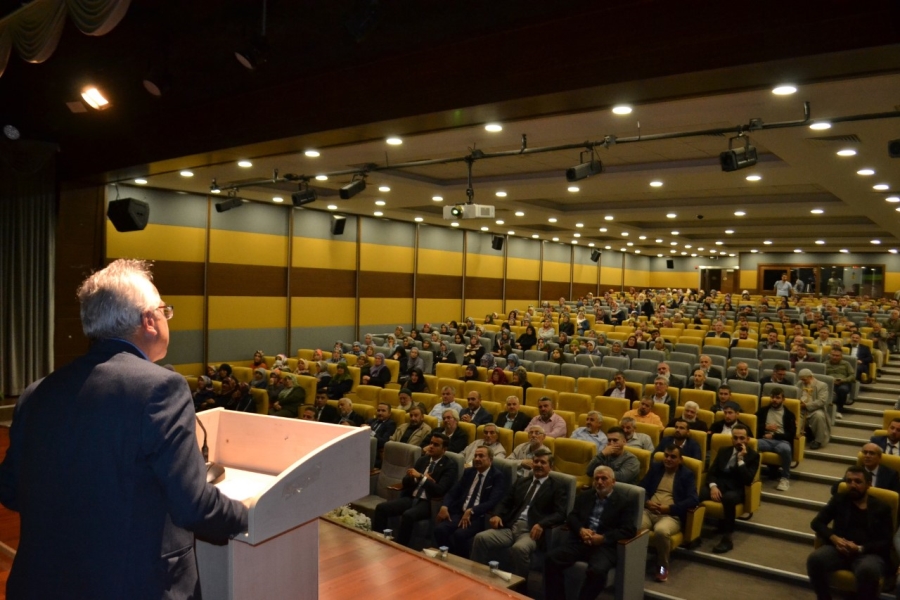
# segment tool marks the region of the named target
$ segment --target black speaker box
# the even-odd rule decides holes
[[[107,215],[117,231],[122,232],[140,231],[144,229],[148,223],[150,208],[146,202],[131,198],[126,198],[118,200],[112,201],[108,205]]]
[[[667,259],[666,261],[666,265],[667,269],[674,269],[674,260],[672,259]]]
[[[891,158],[900,158],[900,139],[898,139],[889,141],[888,146],[888,153]]]
[[[502,250],[503,248],[504,238],[501,236],[493,235],[491,245],[494,250]]]
[[[590,259],[595,263],[599,261],[601,254],[600,250],[594,249],[591,252]]]
[[[337,236],[343,234],[345,228],[346,222],[346,217],[340,216],[334,216],[331,227],[331,233]]]

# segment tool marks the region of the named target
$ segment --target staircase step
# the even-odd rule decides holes
[[[867,391],[863,391],[856,397],[854,406],[859,403],[865,403],[872,404],[871,408],[892,408],[895,406],[897,399],[897,395],[900,395],[900,390],[898,390],[898,394],[890,397],[882,397],[874,395],[872,392]]]
[[[844,419],[835,421],[835,426],[864,430],[870,432],[880,428],[883,424],[883,414],[877,416],[877,417],[869,415],[855,414],[848,412],[851,407],[845,408]]]
[[[823,461],[827,461],[850,465],[856,463],[856,457],[858,453],[858,448],[853,448],[848,445],[842,444],[830,444],[819,450],[806,450],[805,455],[811,458],[815,458]]]
[[[880,380],[876,383],[862,384],[860,387],[860,393],[876,393],[883,394],[887,397],[892,396],[896,400],[899,391],[896,385],[889,385]]]
[[[848,462],[823,460],[810,456],[807,451],[805,458],[797,467],[792,469],[792,477],[796,475],[799,478],[810,480],[809,478],[822,477],[834,477],[839,479],[843,477],[849,464]]]
[[[704,536],[701,548],[692,552],[693,558],[702,562],[736,570],[786,582],[809,585],[806,573],[806,559],[814,547],[810,541],[789,540],[785,539],[779,540],[777,544],[763,543],[760,537],[748,532],[736,531],[733,537],[734,549],[723,556],[712,553],[712,548],[721,538],[710,531],[709,537]]]
[[[884,409],[863,408],[855,404],[851,406],[846,406],[842,412],[845,416],[849,414],[852,415],[864,415],[874,417],[883,418]],[[878,425],[881,424],[879,420]]]
[[[804,509],[808,509],[813,511],[817,511],[824,507],[827,502],[789,495],[791,491],[785,492],[776,492],[762,491],[762,499],[764,503],[771,503],[775,505],[784,505]]]

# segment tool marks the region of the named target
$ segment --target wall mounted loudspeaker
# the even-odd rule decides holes
[[[890,158],[900,158],[900,139],[898,139],[889,141],[888,146],[888,150]]]
[[[150,208],[146,202],[131,198],[125,198],[119,200],[111,201],[108,207],[107,216],[114,226],[117,231],[122,232],[143,231],[148,224]]]
[[[331,227],[331,231],[332,235],[338,236],[343,234],[345,228],[346,222],[346,217],[342,216],[333,216],[333,219]]]
[[[674,260],[672,259],[667,259],[666,261],[666,265],[667,269],[674,269]]]
[[[600,250],[594,249],[591,252],[590,259],[595,263],[599,261],[601,254]]]
[[[504,238],[502,236],[494,235],[492,238],[491,245],[493,249],[498,251],[503,249]]]

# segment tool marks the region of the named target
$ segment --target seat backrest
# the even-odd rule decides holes
[[[534,361],[534,371],[541,374],[545,375],[560,375],[560,366],[559,364],[547,361]]]
[[[599,366],[601,360],[601,356],[595,356],[587,354],[580,354],[575,356],[575,363],[578,365],[585,366],[589,368],[595,366]]]
[[[646,350],[641,350],[640,355],[641,359],[651,360],[658,364],[658,363],[666,360],[665,353],[657,350],[645,349]]]
[[[464,383],[464,387],[465,395],[458,398],[458,402],[466,408],[467,405],[463,398],[467,397],[468,393],[472,391],[476,391],[480,393],[482,400],[492,400],[493,388],[494,387],[491,383],[482,381],[468,381]]]
[[[444,454],[452,460],[457,464],[457,482],[461,479],[464,472],[464,459],[463,455],[458,453],[448,451]]]
[[[611,369],[624,371],[624,370],[629,368],[630,364],[630,360],[628,357],[604,356],[601,363],[603,367],[611,368]]]
[[[636,531],[640,531],[642,522],[643,510],[645,499],[645,491],[641,486],[619,482],[616,482],[614,489],[615,494],[620,494],[630,503],[637,508],[633,512],[635,520],[634,524]]]
[[[698,362],[699,358],[699,354],[690,353],[678,351],[677,350],[670,353],[669,360],[671,366],[671,362],[675,362],[684,363],[690,366]]]
[[[536,408],[541,397],[550,397],[553,401],[554,407],[557,404],[559,391],[547,388],[541,388],[532,386],[526,392],[526,397],[525,404]]]
[[[440,396],[441,392],[444,387],[450,387],[454,389],[454,395],[456,399],[460,399],[465,398],[465,382],[458,379],[444,378],[440,378],[438,381],[438,385],[436,390],[433,391]]]
[[[608,381],[604,379],[599,379],[591,377],[582,377],[576,381],[576,391],[579,393],[586,394],[593,398],[602,395],[606,390],[608,385]]]
[[[802,363],[797,363],[799,369],[808,369],[815,374],[826,375],[826,364],[819,362],[804,362]]]
[[[655,374],[640,370],[626,369],[624,375],[627,382],[636,383],[640,384],[642,386],[653,381],[655,377]],[[641,391],[637,392],[640,398]]]
[[[586,394],[579,393],[561,392],[558,399],[558,409],[572,412],[578,415],[584,414],[593,409],[593,398]]]
[[[631,446],[625,446],[625,451],[632,453],[637,457],[640,464],[640,471],[635,483],[640,482],[648,472],[651,458],[651,452],[643,449]]]
[[[574,507],[574,505],[577,487],[577,480],[575,476],[554,470],[549,473],[551,478],[562,484],[567,491],[567,505],[566,514],[570,513]]]
[[[553,389],[559,392],[574,392],[576,387],[576,382],[574,378],[561,375],[547,375],[545,378],[545,386],[549,389]]]
[[[515,396],[519,398],[520,404],[524,402],[524,391],[521,386],[507,385],[494,385],[492,391],[492,396],[491,400],[501,404],[501,412],[505,410],[506,399],[510,396]]]
[[[727,346],[728,340],[721,338],[706,338],[706,343],[703,348],[702,353],[710,356],[711,357],[720,357],[726,360],[729,354],[729,350]],[[725,345],[710,344],[710,341],[719,340],[719,344],[725,341]]]
[[[631,409],[628,399],[623,398],[615,398],[601,395],[594,398],[594,408],[598,411],[605,417],[612,417],[620,421],[624,413]]]
[[[576,380],[581,377],[585,377],[589,376],[589,367],[583,364],[565,364],[561,366],[560,374],[564,376],[570,377]]]
[[[735,359],[740,359],[748,362],[748,366],[755,367],[758,363],[758,354],[756,350],[751,348],[746,348],[736,347],[730,349],[730,356],[732,359],[732,364],[736,364]]]
[[[686,354],[690,356],[690,360],[684,360],[681,362],[688,362],[692,363],[698,361],[700,354],[700,346],[697,344],[688,344],[679,342],[679,343],[674,344],[674,352]],[[676,358],[670,354],[670,360],[676,360]]]
[[[741,394],[747,394],[752,395],[758,398],[761,393],[761,385],[757,382],[750,382],[741,380],[731,379],[726,382],[733,392]]]
[[[783,361],[790,361],[790,352],[785,350],[767,349],[763,349],[760,353],[760,359],[762,360],[773,359]]]
[[[709,410],[717,400],[715,391],[701,390],[686,388],[681,390],[679,397],[679,405],[682,406],[689,401],[694,401],[699,405],[700,409]]]
[[[461,365],[463,362],[465,350],[465,345],[452,343],[447,343],[448,349],[452,351],[456,359],[456,362]]]
[[[408,469],[412,467],[421,455],[423,450],[418,446],[399,442],[388,441],[385,445],[381,468],[376,485],[376,495],[388,499],[388,487],[401,483]]]
[[[603,379],[607,381],[612,381],[614,378],[618,370],[610,367],[604,366],[600,366],[598,367],[591,367],[589,377],[597,379]]]
[[[460,375],[459,365],[455,363],[437,363],[435,370],[435,375],[440,379],[457,379]]]
[[[534,362],[543,361],[547,361],[549,357],[547,352],[538,350],[526,350],[524,354],[524,359]]]
[[[508,478],[509,484],[508,489],[511,489],[517,478],[517,468],[515,464],[508,459],[494,458],[492,465],[495,467]],[[507,450],[507,454],[511,453]],[[510,443],[512,446],[512,441]],[[511,432],[511,430],[507,430]]]
[[[738,393],[733,389],[732,390],[731,399],[741,407],[740,413],[754,414],[758,411],[759,399],[758,395],[754,394]],[[755,435],[755,428],[752,433]]]
[[[655,375],[657,371],[657,367],[660,361],[653,360],[646,358],[637,358],[632,360],[631,365],[631,370],[644,371]]]
[[[554,453],[555,459],[554,470],[569,474],[578,477],[583,475],[588,465],[597,453],[597,446],[592,442],[566,438],[557,438],[555,441],[555,448]]]
[[[785,398],[792,398],[799,399],[799,390],[796,386],[782,383],[782,384],[769,382],[763,385],[762,389],[761,396],[771,396],[771,391],[773,388],[780,387],[784,392]]]

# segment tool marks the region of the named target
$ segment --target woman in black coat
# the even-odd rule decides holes
[[[523,350],[529,350],[533,348],[537,342],[536,333],[534,327],[528,324],[524,333],[516,339],[516,348]]]

